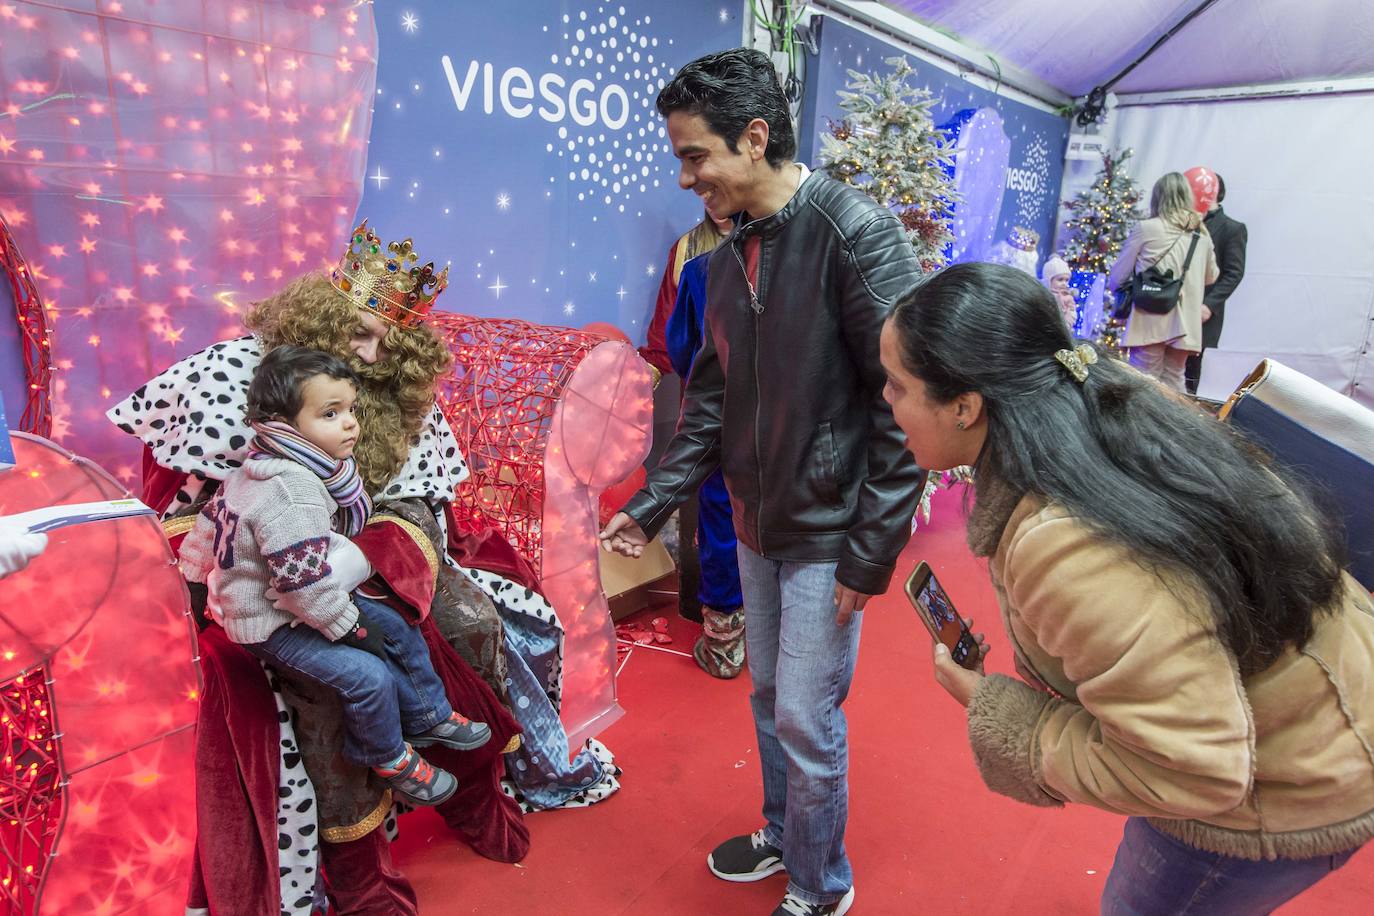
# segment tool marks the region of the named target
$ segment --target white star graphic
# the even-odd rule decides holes
[[[563,310],[564,314],[568,316],[572,316],[575,312],[575,306],[572,302],[568,302],[564,305]]]
[[[597,280],[597,272],[589,272],[588,276],[589,282],[595,283]]]
[[[402,17],[402,25],[408,33],[413,34],[418,28],[419,23],[417,18],[412,12],[406,11]]]
[[[617,290],[617,295],[622,302],[624,298],[627,294],[627,290],[622,286]]]
[[[727,9],[721,8],[719,12],[719,21],[723,23],[727,22],[729,18],[729,13]]]
[[[496,294],[496,298],[499,300],[502,291],[509,287],[502,283],[498,274],[495,283],[489,286],[488,289],[493,290]]]
[[[498,195],[496,203],[500,210],[505,211],[509,209],[511,204],[511,199],[509,195],[505,193],[502,193]]]
[[[646,274],[651,277],[656,275],[657,271],[656,266],[651,264],[646,267]]]
[[[378,165],[376,174],[372,176],[369,176],[370,180],[375,180],[380,191],[382,189],[384,181],[389,180],[389,176],[385,176],[382,172],[380,165]]]

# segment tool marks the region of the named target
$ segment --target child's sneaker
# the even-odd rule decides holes
[[[451,716],[424,733],[405,738],[414,747],[419,748],[428,747],[436,744],[461,751],[473,750],[481,747],[489,741],[491,736],[490,727],[485,723],[470,720],[454,711]]]
[[[394,764],[374,767],[375,771],[380,775],[393,791],[416,806],[436,806],[449,799],[458,789],[457,779],[446,770],[432,766],[411,748],[407,746],[405,755]]]

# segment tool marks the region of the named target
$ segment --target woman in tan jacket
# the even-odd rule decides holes
[[[1205,287],[1220,276],[1212,241],[1195,207],[1190,186],[1182,173],[1172,172],[1161,177],[1154,185],[1151,197],[1151,217],[1137,224],[1128,237],[1108,279],[1108,289],[1117,289],[1135,273],[1154,267],[1184,279],[1177,306],[1163,316],[1133,308],[1123,343],[1129,350],[1130,364],[1178,391],[1185,391],[1185,366],[1189,356],[1202,350],[1202,324],[1210,314],[1203,302]],[[1184,268],[1194,233],[1198,233],[1198,242],[1185,273]]]
[[[881,336],[881,358],[889,380],[885,393],[918,465],[935,470],[974,465],[977,497],[967,526],[971,548],[986,557],[1020,680],[961,669],[937,645],[936,678],[967,710],[973,754],[990,789],[1048,808],[1074,801],[1131,816],[1101,903],[1104,914],[1266,913],[1338,867],[1374,834],[1374,609],[1368,592],[1343,571],[1343,538],[1334,521],[1229,428],[1086,344],[1075,348],[1049,293],[1027,276],[997,265],[962,263],[930,276],[896,306]]]

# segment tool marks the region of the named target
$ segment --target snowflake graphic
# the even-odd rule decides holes
[[[577,201],[612,205],[618,201],[622,213],[625,203],[662,185],[663,165],[657,164],[662,154],[670,152],[665,125],[654,107],[658,93],[677,71],[656,56],[662,43],[659,38],[651,33],[652,15],[629,19],[624,5],[613,8],[597,7],[595,14],[586,10],[562,15],[562,50],[549,56],[550,64],[561,66],[566,74],[592,79],[598,87],[614,84],[622,88],[630,102],[623,127],[610,131],[602,122],[585,127],[559,125],[556,142],[546,143],[546,151],[554,153],[567,164],[567,180],[578,187]]]
[[[1035,177],[1033,189],[1017,191],[1018,219],[1023,226],[1035,223],[1048,214],[1051,203],[1049,146],[1044,136],[1038,135],[1028,151],[1022,169]]]
[[[412,34],[417,31],[419,24],[417,17],[411,12],[407,10],[402,17],[402,25],[406,32]]]

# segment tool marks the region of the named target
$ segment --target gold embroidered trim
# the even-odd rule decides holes
[[[161,524],[166,538],[170,539],[187,533],[194,527],[196,520],[196,513],[163,520]]]
[[[511,737],[502,751],[502,754],[511,753],[519,749],[522,745],[522,737],[519,733],[511,736]]]
[[[394,523],[413,539],[424,556],[431,571],[432,578],[436,581],[439,564],[438,555],[431,541],[417,525],[401,517],[390,515],[371,518],[366,524],[369,526],[381,523]]]
[[[388,788],[383,793],[378,805],[362,820],[355,824],[346,826],[321,829],[321,837],[325,842],[336,843],[351,842],[365,836],[382,823],[387,813],[392,807],[392,792]]]

